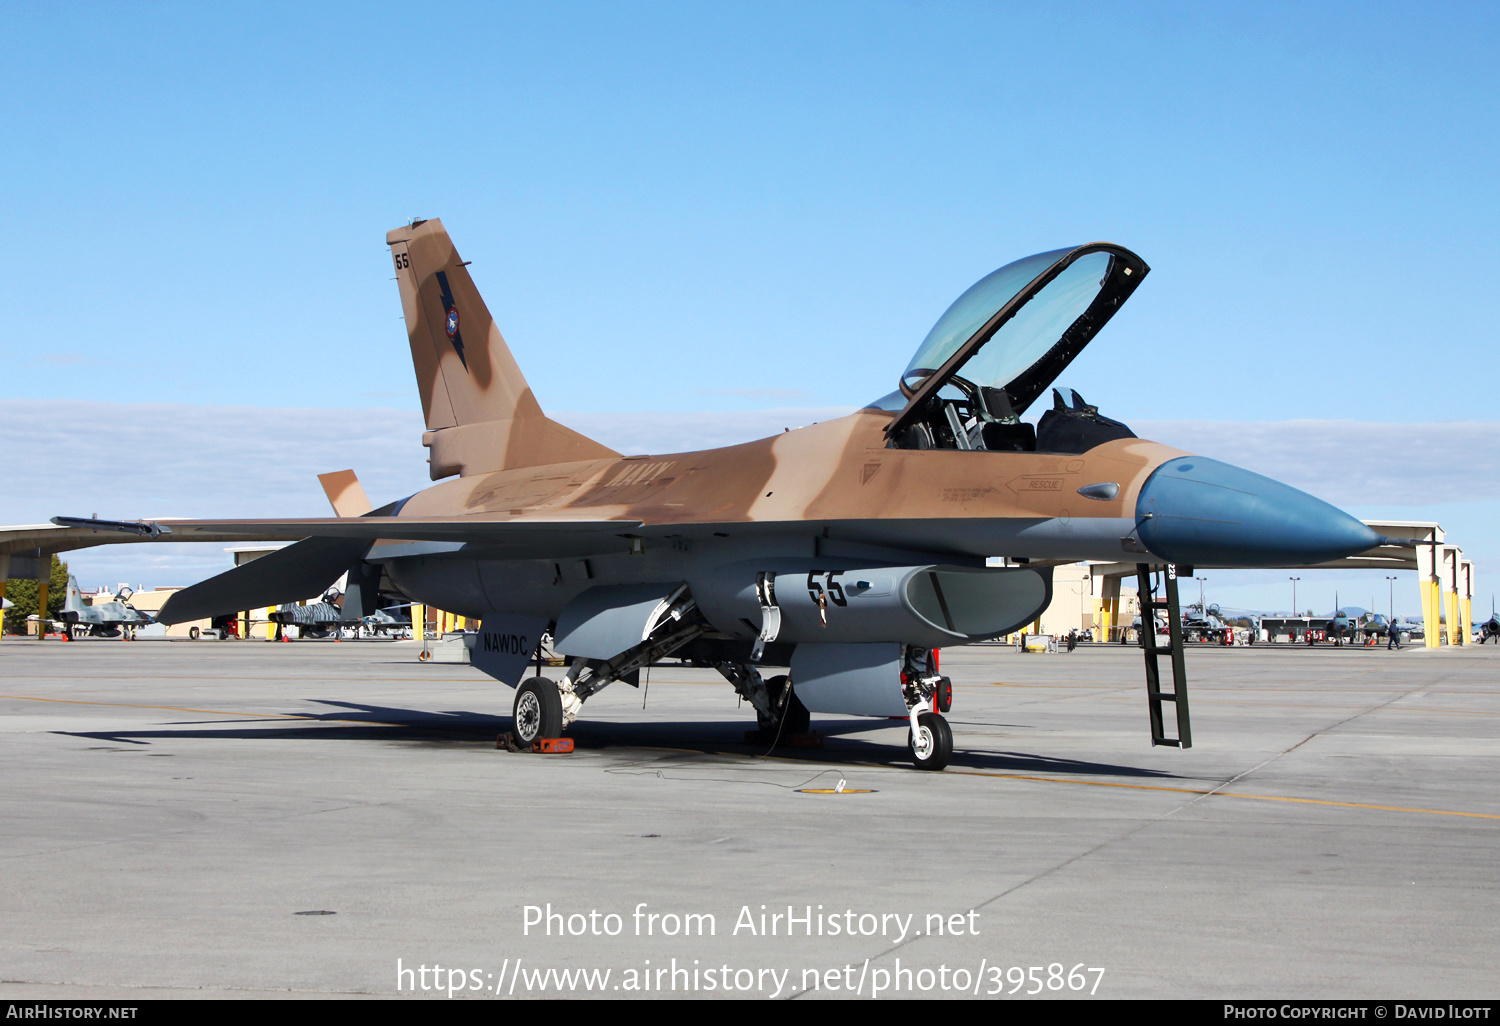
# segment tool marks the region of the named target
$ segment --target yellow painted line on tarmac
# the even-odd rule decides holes
[[[1365,809],[1500,820],[1500,814],[1493,814],[1394,806],[1281,796],[1275,796],[1166,786],[1048,777],[1033,775],[998,773],[974,770],[956,770],[950,766],[944,772],[951,774],[1031,781],[1169,792],[1207,796],[1296,803]]]
[[[1192,699],[1192,705],[1225,705],[1272,709],[1300,708],[1313,709],[1344,710],[1364,709],[1373,712],[1409,712],[1495,716],[1500,715],[1500,711],[1490,711],[1430,708],[1421,706],[1403,706],[1390,703],[1378,706],[1349,706],[1314,703],[1275,703],[1204,699]],[[1132,700],[1126,696],[1112,696],[1119,700]]]
[[[1407,689],[1396,685],[1359,687],[1331,687],[1313,683],[1298,687],[1264,687],[1249,683],[1241,685],[1225,684],[1214,685],[1204,684],[1192,684],[1193,692],[1229,692],[1272,693],[1285,692],[1306,693],[1313,690],[1320,694],[1346,693],[1373,693],[1380,694],[1394,692],[1405,693]],[[1117,683],[1070,683],[1024,684],[994,682],[988,685],[956,685],[956,688],[1000,687],[1038,689],[1114,690],[1123,688],[1134,689],[1143,685],[1139,682]],[[1456,690],[1433,693],[1448,695],[1498,695],[1500,691]]]

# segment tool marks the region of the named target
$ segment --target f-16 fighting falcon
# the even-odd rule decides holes
[[[937,321],[889,392],[851,415],[728,448],[660,455],[623,455],[545,416],[440,220],[414,221],[388,233],[426,425],[432,487],[359,516],[295,520],[53,521],[61,525],[187,541],[197,536],[299,539],[292,545],[173,595],[158,618],[174,623],[316,595],[346,571],[373,596],[388,586],[412,600],[483,621],[472,650],[472,663],[512,688],[516,738],[524,744],[560,734],[580,716],[588,698],[615,681],[635,682],[642,666],[674,654],[714,667],[753,708],[767,740],[808,730],[809,712],[904,717],[914,765],[941,770],[952,752],[947,680],[938,673],[936,649],[1004,636],[1035,620],[1051,599],[1051,565],[1085,559],[1136,563],[1149,605],[1149,574],[1159,570],[1175,601],[1175,566],[1306,566],[1370,549],[1383,539],[1328,503],[1261,475],[1143,439],[1072,392],[1031,424],[1023,416],[1139,286],[1150,270],[1139,255],[1102,241],[1046,252],[1005,265],[968,288]],[[527,669],[544,633],[568,667],[553,680]],[[1154,647],[1146,646],[1155,739],[1161,716]]]

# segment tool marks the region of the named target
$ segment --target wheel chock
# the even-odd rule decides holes
[[[532,747],[533,753],[548,754],[562,754],[574,752],[574,741],[569,738],[543,738],[537,740]]]

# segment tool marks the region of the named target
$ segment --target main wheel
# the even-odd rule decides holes
[[[768,679],[766,684],[773,709],[780,709],[780,719],[763,715],[757,711],[758,726],[763,735],[769,738],[778,735],[778,725],[780,738],[784,740],[795,734],[806,734],[810,728],[810,713],[797,697],[788,676],[782,675]]]
[[[539,739],[556,737],[561,734],[563,716],[561,698],[555,682],[543,677],[534,677],[524,682],[518,687],[513,708],[514,731],[518,744],[527,749]]]
[[[199,639],[201,635],[201,631],[199,627],[195,626],[191,626],[188,632],[188,635],[190,639],[195,641]]]
[[[943,717],[934,713],[923,713],[918,716],[918,732],[914,738],[909,730],[908,745],[916,768],[927,770],[941,770],[946,767],[951,757],[953,744],[951,728]]]

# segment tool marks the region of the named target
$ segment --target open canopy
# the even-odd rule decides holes
[[[1011,417],[1022,412],[1046,389],[1124,302],[1150,269],[1139,256],[1115,244],[1101,242],[1037,254],[998,268],[968,289],[942,315],[922,343],[900,379],[900,392],[908,401],[888,429],[893,434],[919,415],[921,410],[944,386],[953,385],[996,417]]]

